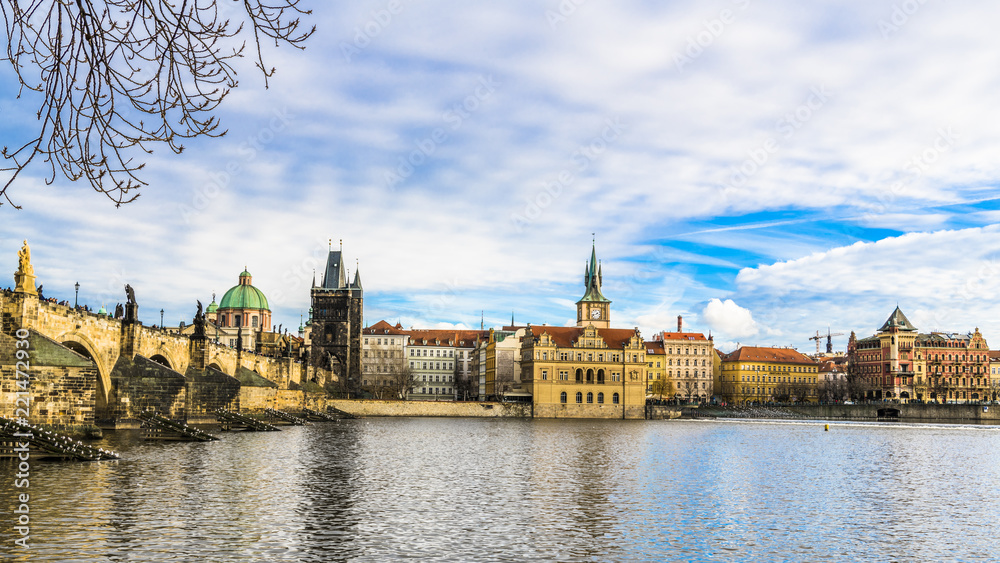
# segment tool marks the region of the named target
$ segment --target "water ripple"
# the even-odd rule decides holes
[[[280,433],[229,433],[216,443],[145,443],[133,433],[110,435],[101,445],[124,453],[121,461],[90,464],[34,461],[31,470],[31,561],[176,561],[245,562],[430,560],[437,561],[866,561],[991,560],[997,525],[988,507],[1000,491],[1000,430],[992,427],[912,425],[836,424],[826,433],[820,423],[664,421],[655,422],[428,419],[367,419],[289,428]],[[8,523],[14,507],[13,464],[0,461],[0,493]],[[8,561],[28,561],[23,552],[13,547],[9,525],[1,552]]]

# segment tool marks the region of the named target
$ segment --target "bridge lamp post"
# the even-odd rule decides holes
[[[164,310],[161,308],[160,312],[161,316],[161,320],[160,327],[161,331],[163,330],[163,326]]]
[[[74,286],[75,288],[75,295],[74,308],[78,308],[78,296],[80,285],[77,281]]]

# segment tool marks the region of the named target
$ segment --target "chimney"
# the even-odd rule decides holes
[[[678,314],[677,321],[677,332],[683,332],[682,325],[682,316]]]

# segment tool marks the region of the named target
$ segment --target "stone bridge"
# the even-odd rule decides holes
[[[61,425],[84,425],[132,418],[136,409],[153,407],[174,417],[192,419],[207,418],[211,411],[220,407],[239,408],[239,396],[260,398],[262,393],[240,391],[245,386],[274,389],[267,398],[283,390],[314,391],[334,378],[330,373],[291,358],[272,358],[216,344],[208,340],[165,332],[121,319],[80,310],[43,300],[27,292],[0,291],[1,332],[11,339],[18,329],[26,329],[39,337],[35,365],[40,369],[66,355],[57,351],[44,352],[54,345],[63,347],[91,362],[94,375],[76,379],[65,391],[68,397],[77,394],[76,405],[50,401],[44,416],[32,416],[33,422]],[[0,367],[12,368],[4,372],[2,392],[11,393],[13,389],[7,375],[13,372],[13,360],[0,353]],[[61,392],[60,383],[53,383],[52,397]],[[265,397],[261,406],[274,406]],[[34,397],[35,402],[45,404],[42,397]],[[53,372],[48,377],[59,378],[60,374]]]

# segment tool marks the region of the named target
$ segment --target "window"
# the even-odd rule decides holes
[[[548,376],[547,370],[542,370],[541,374],[542,376],[542,380],[546,380],[548,379],[547,375]]]
[[[560,402],[564,404],[567,403],[567,393],[565,392],[561,392],[560,397]]]
[[[603,404],[604,402],[604,396],[603,392],[597,394],[597,403],[599,404]]]
[[[619,404],[619,392],[618,394],[617,392],[613,394],[612,399],[613,404]]]
[[[576,395],[576,403],[582,403],[582,394],[581,392],[577,392]]]
[[[588,392],[587,395],[587,403],[589,404],[593,403],[593,394],[592,392]]]

